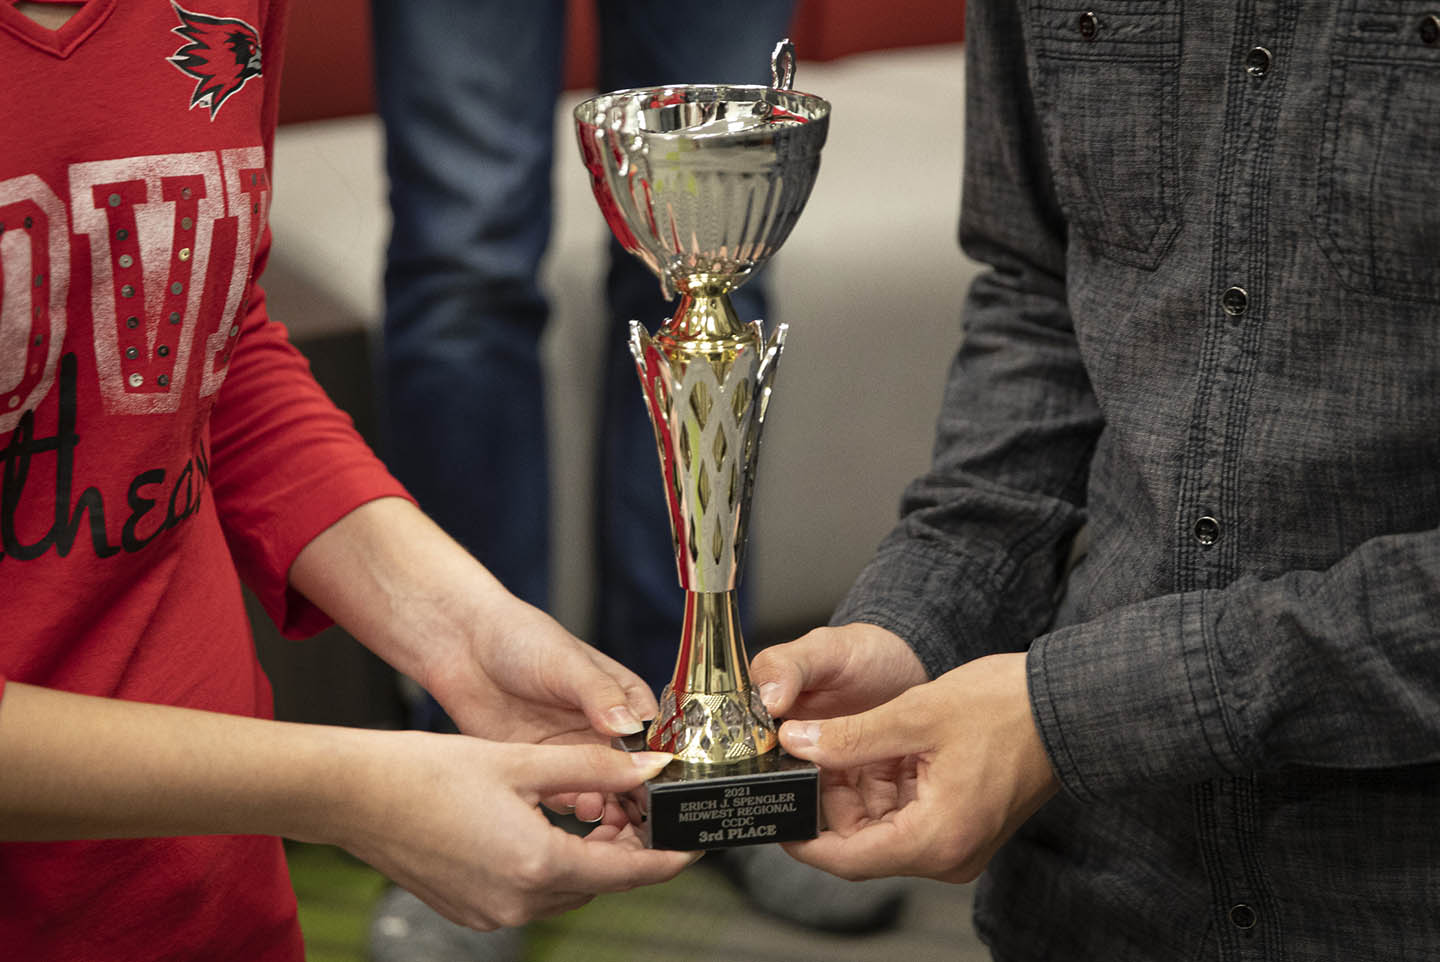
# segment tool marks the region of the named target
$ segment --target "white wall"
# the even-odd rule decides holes
[[[756,493],[751,572],[745,585],[761,625],[774,629],[823,619],[893,521],[900,488],[926,465],[941,385],[958,333],[958,306],[974,269],[956,249],[963,90],[962,48],[947,46],[857,56],[826,64],[800,63],[796,87],[832,100],[832,124],[818,180],[808,206],[772,267],[772,319],[792,327],[774,387]],[[278,138],[273,216],[275,255],[267,280],[275,312],[298,338],[375,325],[380,313],[379,277],[386,222],[379,133],[374,117],[285,127]],[[544,272],[554,311],[546,345],[555,465],[555,544],[567,547],[556,557],[555,614],[581,632],[591,603],[590,484],[601,325],[596,322],[605,227],[594,202],[569,129],[570,96],[558,112],[556,236]]]

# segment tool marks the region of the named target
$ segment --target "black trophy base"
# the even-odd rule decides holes
[[[815,838],[818,825],[818,769],[814,764],[776,750],[761,757],[732,765],[716,766],[673,761],[661,773],[630,793],[631,812],[647,848],[673,850],[707,850]],[[615,739],[615,745],[628,751],[647,751],[643,733]]]

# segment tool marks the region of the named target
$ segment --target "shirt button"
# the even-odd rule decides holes
[[[1218,520],[1210,516],[1205,516],[1198,519],[1194,524],[1192,530],[1193,536],[1200,545],[1207,547],[1212,545],[1219,539],[1221,529]]]
[[[1262,77],[1269,71],[1273,58],[1271,52],[1263,46],[1255,46],[1248,52],[1245,62],[1245,69],[1251,76]]]
[[[1228,915],[1230,920],[1238,929],[1249,929],[1254,927],[1258,919],[1257,914],[1253,908],[1246,904],[1242,903],[1234,906],[1230,909]]]
[[[1087,40],[1093,40],[1096,36],[1098,32],[1098,19],[1096,15],[1093,11],[1085,11],[1079,15],[1077,22],[1077,26],[1081,36]]]
[[[1419,36],[1423,43],[1433,46],[1440,42],[1440,18],[1433,14],[1422,19],[1419,25]]]
[[[1238,317],[1246,311],[1248,304],[1248,294],[1242,287],[1232,286],[1223,292],[1221,303],[1225,313],[1233,317]]]

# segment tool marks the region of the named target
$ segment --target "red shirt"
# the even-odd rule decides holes
[[[163,0],[90,0],[59,32],[45,31],[0,0],[0,417],[0,677],[69,691],[255,716],[271,714],[270,689],[256,659],[240,591],[242,576],[289,635],[325,626],[324,615],[287,590],[289,564],[312,537],[365,500],[403,493],[315,383],[254,282],[264,264],[284,6],[280,0],[186,0],[195,10]],[[298,960],[304,957],[281,846],[273,837],[209,837],[0,846],[0,956],[28,960]]]

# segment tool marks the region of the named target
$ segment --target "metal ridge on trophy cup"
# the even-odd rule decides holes
[[[656,272],[666,298],[680,297],[676,312],[652,337],[639,321],[630,321],[630,344],[655,434],[685,610],[675,674],[660,696],[660,712],[645,734],[645,746],[675,753],[676,760],[638,794],[643,833],[653,847],[691,849],[808,838],[816,834],[817,769],[780,751],[774,723],[751,684],[736,600],[762,429],[787,328],[783,323],[766,339],[761,321],[740,322],[728,296],[783,244],[808,198],[828,131],[830,103],[793,89],[795,52],[787,39],[773,50],[771,85],[689,84],[617,91],[586,100],[574,110],[579,145],[600,208],[620,244]]]

